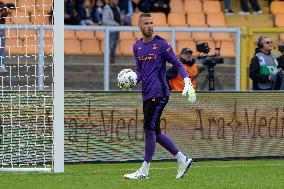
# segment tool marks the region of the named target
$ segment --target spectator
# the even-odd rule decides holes
[[[119,0],[119,4],[118,5],[121,11],[122,17],[122,21],[123,25],[127,25],[130,26],[131,24],[131,17],[133,13],[133,11],[132,0]]]
[[[248,5],[248,1],[249,1],[252,7],[253,11],[252,13],[255,14],[261,14],[262,12],[262,11],[259,5],[258,0],[240,0],[241,6],[242,11],[241,11],[238,13],[242,15],[246,15],[250,14],[249,8]]]
[[[132,0],[132,4],[134,12],[138,12],[139,10],[139,6],[140,0]]]
[[[152,3],[151,12],[163,12],[167,15],[169,14],[170,10],[170,5],[169,7],[170,0],[153,0]]]
[[[121,15],[120,10],[118,6],[118,0],[109,0],[109,3],[105,5],[103,9],[102,16],[103,24],[106,25],[113,26],[117,26],[121,25]],[[110,43],[109,42],[110,49],[110,63],[114,63],[115,61],[115,53],[119,38],[119,32],[117,31],[114,31],[110,32],[110,39],[109,37]]]
[[[233,15],[234,13],[232,9],[231,8],[230,1],[232,0],[224,0],[224,7],[225,7],[224,11],[226,15]]]
[[[272,49],[272,42],[270,38],[266,36],[260,36],[258,39],[257,46],[254,57],[251,60],[249,71],[249,75],[253,82],[253,90],[272,90],[273,83],[275,83],[277,78],[278,71],[277,66],[278,64],[275,56],[271,53]]]
[[[1,27],[0,30],[1,45],[0,50],[0,56],[1,60],[0,65],[0,73],[6,73],[7,71],[6,67],[5,66],[5,44],[6,38],[5,29]],[[0,24],[5,24],[5,19],[9,13],[7,7],[7,5],[1,1],[0,2]]]
[[[91,18],[92,14],[92,6],[93,8],[91,1],[92,0],[76,0],[76,10],[78,13],[81,19],[80,24],[81,25],[91,25],[93,24],[92,17]]]
[[[193,78],[197,75],[198,71],[198,66],[199,65],[195,64],[195,60],[192,56],[193,51],[189,48],[183,48],[181,52],[181,55],[179,59],[182,64],[184,69],[187,71],[188,75],[192,82],[193,88],[196,89],[196,82],[195,78],[193,81]],[[167,78],[169,85],[171,89],[180,91],[184,89],[184,82],[182,78],[178,73],[179,72],[172,67],[167,71]]]
[[[170,10],[170,5],[169,7],[170,0],[142,0],[144,1],[140,1],[139,5],[139,9],[143,12],[163,12],[167,15],[169,14]]]
[[[104,0],[96,0],[94,4],[92,14],[92,18],[94,22],[100,25],[102,24],[102,12],[103,8],[105,5],[106,4]]]
[[[68,25],[79,25],[81,21],[81,18],[80,17],[74,8],[75,8],[75,1],[73,0],[64,0],[65,9],[64,10],[64,23]]]

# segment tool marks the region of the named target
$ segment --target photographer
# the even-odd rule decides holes
[[[258,39],[254,57],[251,60],[249,71],[249,75],[253,82],[253,90],[274,90],[275,88],[275,83],[277,82],[278,72],[278,68],[277,70],[278,63],[275,56],[271,53],[272,47],[272,42],[270,38],[266,36],[260,36]]]
[[[179,59],[183,66],[186,71],[188,72],[189,76],[192,81],[193,88],[195,89],[196,87],[196,80],[192,80],[195,77],[198,71],[198,66],[199,65],[195,64],[195,60],[192,55],[193,51],[191,49],[187,48],[183,48]],[[172,90],[176,90],[180,91],[183,90],[184,86],[184,82],[182,78],[178,73],[179,72],[172,67],[167,71],[166,77],[167,75],[167,80],[169,85]]]

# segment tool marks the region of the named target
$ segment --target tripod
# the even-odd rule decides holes
[[[196,78],[200,73],[206,69],[208,70],[208,76],[207,74],[206,78],[201,86],[201,90],[204,91],[207,84],[208,82],[208,89],[209,91],[213,91],[215,90],[215,86],[219,89],[217,90],[222,90],[221,84],[220,83],[217,77],[215,76],[214,71],[214,67],[204,67],[204,66],[200,68],[197,74],[192,80],[196,79]]]

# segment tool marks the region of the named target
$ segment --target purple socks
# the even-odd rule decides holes
[[[155,151],[156,141],[173,155],[176,155],[179,151],[177,147],[175,145],[171,140],[170,138],[163,134],[155,135],[155,131],[151,130],[145,129],[145,146],[144,161],[148,162],[147,163],[151,161]]]
[[[156,135],[156,141],[167,150],[173,155],[175,156],[179,151],[179,150],[172,141],[169,137],[161,133],[162,134]]]

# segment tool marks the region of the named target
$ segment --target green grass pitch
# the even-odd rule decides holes
[[[0,189],[70,189],[140,189],[144,188],[149,189],[171,189],[175,188],[179,189],[190,188],[227,189],[235,188],[238,189],[248,188],[246,189],[273,189],[275,188],[284,189],[284,160],[248,160],[246,161],[220,161],[194,162],[191,169],[187,173],[183,179],[175,180],[177,163],[173,162],[151,162],[150,179],[144,180],[127,180],[123,178],[124,174],[135,171],[141,164],[139,163],[101,164],[89,164],[65,165],[65,173],[61,174],[31,173],[0,173]]]

